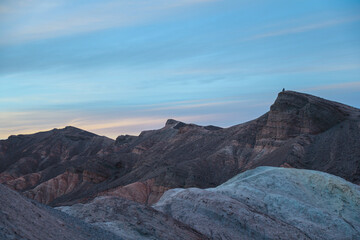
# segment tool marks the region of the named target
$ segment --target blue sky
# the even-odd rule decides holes
[[[354,106],[360,108],[360,1],[350,0],[272,0],[130,0],[113,1],[27,0],[0,0],[0,140],[12,134],[28,133],[71,125],[114,138],[121,134],[137,134],[142,130],[162,127],[168,117],[199,124],[211,124],[226,127],[255,118],[266,112],[282,88],[305,92]]]

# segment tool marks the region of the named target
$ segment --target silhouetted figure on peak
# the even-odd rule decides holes
[[[284,89],[283,87],[282,92],[285,92],[285,88]]]

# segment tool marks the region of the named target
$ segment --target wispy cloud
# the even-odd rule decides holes
[[[267,38],[295,34],[302,33],[319,29],[327,28],[330,27],[346,23],[358,21],[360,20],[360,16],[356,16],[354,17],[349,17],[347,18],[330,20],[317,23],[310,24],[299,26],[287,28],[284,29],[271,31],[255,35],[248,38],[242,39],[242,41],[249,41]]]
[[[268,67],[269,66],[262,67],[252,66],[246,67],[242,66],[232,67],[228,67],[216,66],[212,68],[186,69],[178,69],[168,73],[169,77],[172,73],[175,77],[176,75],[185,76],[206,76],[225,75],[229,74],[245,76],[252,76],[280,74],[293,74],[316,73],[322,73],[335,72],[356,70],[360,70],[360,64],[356,63],[318,64],[320,63],[312,64],[304,64],[296,66],[285,66],[279,65]]]
[[[77,126],[88,130],[97,130],[110,128],[121,127],[129,127],[139,125],[156,124],[154,125],[164,123],[164,119],[160,117],[138,117],[136,118],[124,118],[114,119],[108,120],[94,121],[93,120],[84,118],[85,119],[76,119],[69,122],[69,125]]]
[[[161,0],[147,1],[143,0],[131,1],[103,1],[99,3],[83,5],[72,1],[57,1],[52,4],[42,0],[29,0],[14,4],[9,2],[0,5],[0,9],[1,13],[7,15],[2,17],[3,23],[7,25],[7,30],[2,33],[0,44],[50,38],[75,34],[91,32],[104,29],[129,26],[146,23],[169,15],[178,9],[196,4],[209,2],[217,0],[177,0],[169,1]],[[18,19],[15,23],[11,21],[12,17]],[[24,6],[28,7],[24,11]]]
[[[77,126],[89,130],[98,130],[119,127],[128,127],[146,125],[164,125],[167,119],[161,116],[140,116],[142,117],[112,119],[108,120],[95,121],[89,118],[77,119],[69,122],[69,125]],[[178,120],[189,122],[200,121],[205,119],[217,117],[213,114],[205,114],[203,115],[189,115],[179,116]]]
[[[232,100],[230,101],[224,101],[212,102],[194,103],[190,104],[174,105],[162,107],[152,108],[150,108],[142,111],[155,111],[172,110],[191,109],[201,108],[210,107],[220,106],[236,104],[241,103],[250,102],[246,100]]]
[[[329,64],[327,65],[311,65],[294,67],[282,68],[265,69],[261,71],[258,72],[262,74],[264,73],[267,74],[288,74],[315,73],[336,72],[341,71],[356,70],[360,70],[360,64],[339,64],[337,65],[333,64]]]
[[[51,10],[52,9],[57,8],[65,3],[65,1],[63,0],[54,0],[50,1],[46,0],[18,0],[14,1],[10,0],[4,0],[0,2],[0,14],[5,15],[14,14],[12,15],[18,16],[21,14],[26,14],[30,12],[38,13]]]
[[[108,120],[109,121],[92,122],[94,123],[88,122],[85,124],[79,124],[77,123],[72,125],[88,130],[101,135],[105,135],[114,139],[118,136],[124,134],[139,135],[141,131],[148,130],[159,129],[163,127],[167,119],[163,117],[159,116],[154,116],[152,117],[140,117],[134,118],[116,119]],[[189,114],[191,115],[175,116],[172,117],[178,120],[189,123],[213,121],[222,117],[221,115],[217,114],[203,114],[197,115]]]
[[[134,106],[134,109],[119,109],[116,107],[101,112],[92,110],[88,111],[79,109],[67,110],[48,109],[32,111],[0,111],[0,139],[6,138],[10,135],[17,134],[28,134],[40,131],[44,131],[55,128],[61,128],[70,125],[102,135],[114,138],[122,134],[127,134],[138,135],[141,131],[151,129],[157,129],[163,127],[168,118],[173,118],[184,122],[202,124],[206,125],[211,124],[217,125],[231,121],[224,126],[227,126],[257,117],[260,114],[256,111],[252,113],[246,113],[250,109],[264,109],[264,103],[267,107],[270,103],[246,99],[242,100],[234,98],[227,98],[204,99],[180,101],[167,103],[143,105]]]
[[[359,91],[360,89],[360,81],[356,82],[349,82],[343,83],[329,84],[321,85],[313,87],[301,89],[301,91],[313,91],[332,90],[348,90]]]

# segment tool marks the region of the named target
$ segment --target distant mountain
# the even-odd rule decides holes
[[[280,92],[269,112],[254,120],[228,128],[190,124],[170,119],[162,129],[142,132],[139,136],[119,136],[115,141],[72,127],[29,135],[12,136],[0,142],[0,182],[9,186],[40,202],[56,206],[73,204],[79,202],[86,202],[98,196],[118,196],[148,204],[155,203],[167,189],[182,187],[192,187],[205,188],[218,186],[239,173],[260,166],[291,167],[317,170],[333,174],[360,185],[360,110],[355,108],[306,94],[290,91]]]
[[[24,192],[25,195],[42,203],[50,203],[60,196],[85,188],[90,188],[101,181],[104,181],[107,177],[106,167],[99,162],[94,162],[91,160],[98,152],[115,142],[107,137],[101,137],[86,131],[72,127],[67,127],[63,129],[55,129],[50,131],[27,135],[10,136],[7,140],[0,141],[0,183],[3,183],[18,191]]]
[[[360,239],[360,186],[350,183],[339,177],[318,171],[267,167],[259,167],[240,174],[223,184],[215,188],[205,189],[192,188],[186,189],[173,189],[166,192],[154,208],[191,226],[211,239],[355,239]]]

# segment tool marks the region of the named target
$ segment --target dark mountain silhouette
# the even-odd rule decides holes
[[[52,205],[64,205],[88,201],[97,196],[106,195],[120,196],[143,203],[150,204],[155,203],[167,189],[179,187],[192,187],[205,188],[218,186],[239,173],[260,166],[291,167],[318,170],[336,175],[356,184],[360,184],[360,110],[355,108],[306,94],[290,91],[279,92],[278,97],[267,113],[254,120],[228,128],[188,124],[171,119],[167,121],[164,127],[158,130],[144,131],[138,136],[119,136],[115,141],[72,127],[29,135],[12,136],[0,142],[0,182],[5,184],[40,202]]]

